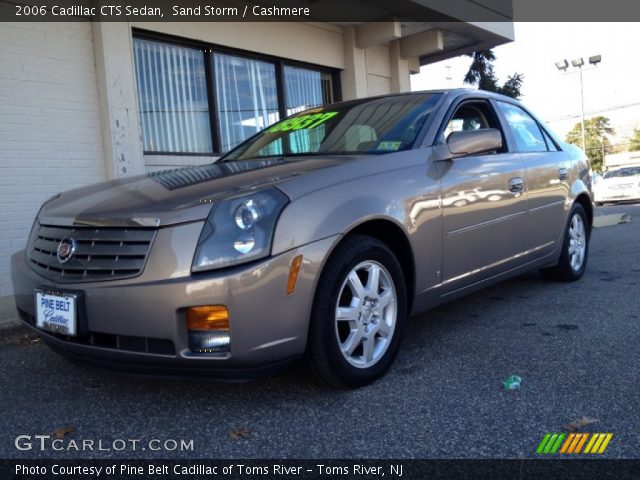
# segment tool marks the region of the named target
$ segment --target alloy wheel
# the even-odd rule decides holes
[[[571,268],[576,272],[581,269],[584,261],[586,249],[586,230],[582,216],[576,213],[572,217],[569,229],[569,242],[568,251]]]
[[[355,266],[347,275],[341,287],[335,312],[336,335],[341,353],[350,364],[358,368],[368,368],[376,364],[384,355],[393,337],[397,318],[397,294],[391,275],[383,265],[374,261],[364,261]]]

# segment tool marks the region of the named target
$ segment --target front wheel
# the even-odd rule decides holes
[[[406,321],[407,311],[407,295],[402,269],[394,254],[381,241],[365,236],[354,235],[345,238],[330,257],[323,271],[317,288],[312,311],[307,358],[311,370],[322,380],[330,385],[338,387],[357,387],[370,383],[382,376],[390,367],[397,353]]]
[[[561,255],[557,265],[549,268],[542,269],[541,274],[547,279],[567,282],[579,280],[583,275],[586,269],[589,248],[590,232],[590,227],[588,222],[586,213],[582,205],[575,203],[572,208],[569,217],[569,221],[567,226],[565,232]]]

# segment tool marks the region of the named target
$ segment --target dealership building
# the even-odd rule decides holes
[[[274,121],[304,109],[336,101],[410,90],[410,75],[419,72],[421,65],[513,41],[511,0],[465,0],[458,2],[433,2],[438,7],[426,7],[427,2],[416,0],[374,1],[351,1],[325,0],[322,8],[352,8],[368,17],[389,19],[381,22],[258,22],[254,23],[142,22],[0,22],[0,302],[9,303],[12,292],[9,270],[9,256],[24,246],[39,205],[56,193],[99,181],[189,165],[208,163]],[[459,12],[477,12],[477,18],[491,17],[499,21],[465,22]],[[299,0],[302,6],[317,4]],[[424,22],[431,17],[439,22]]]

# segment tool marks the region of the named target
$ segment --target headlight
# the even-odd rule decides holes
[[[279,190],[272,188],[249,195],[225,200],[214,205],[204,226],[198,242],[192,268],[194,272],[231,266],[265,257],[270,254],[272,238],[276,222],[283,208],[288,202],[288,198]]]

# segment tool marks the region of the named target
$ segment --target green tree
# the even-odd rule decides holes
[[[634,131],[633,135],[630,140],[628,148],[628,151],[640,151],[640,128],[635,128]]]
[[[472,58],[472,62],[466,75],[465,74],[464,82],[471,85],[477,85],[479,89],[499,93],[514,98],[519,98],[521,95],[521,89],[524,76],[522,74],[516,73],[508,77],[507,81],[501,87],[498,83],[494,70],[493,63],[496,59],[494,52],[488,48],[487,50],[477,51],[467,55]]]
[[[585,139],[586,145],[585,152],[590,159],[594,170],[601,171],[603,166],[604,155],[611,152],[612,147],[607,135],[611,135],[615,133],[614,129],[610,126],[610,120],[606,117],[602,116],[598,116],[593,118],[585,120]],[[566,136],[566,141],[579,147],[582,148],[582,129],[580,121],[573,128]]]

